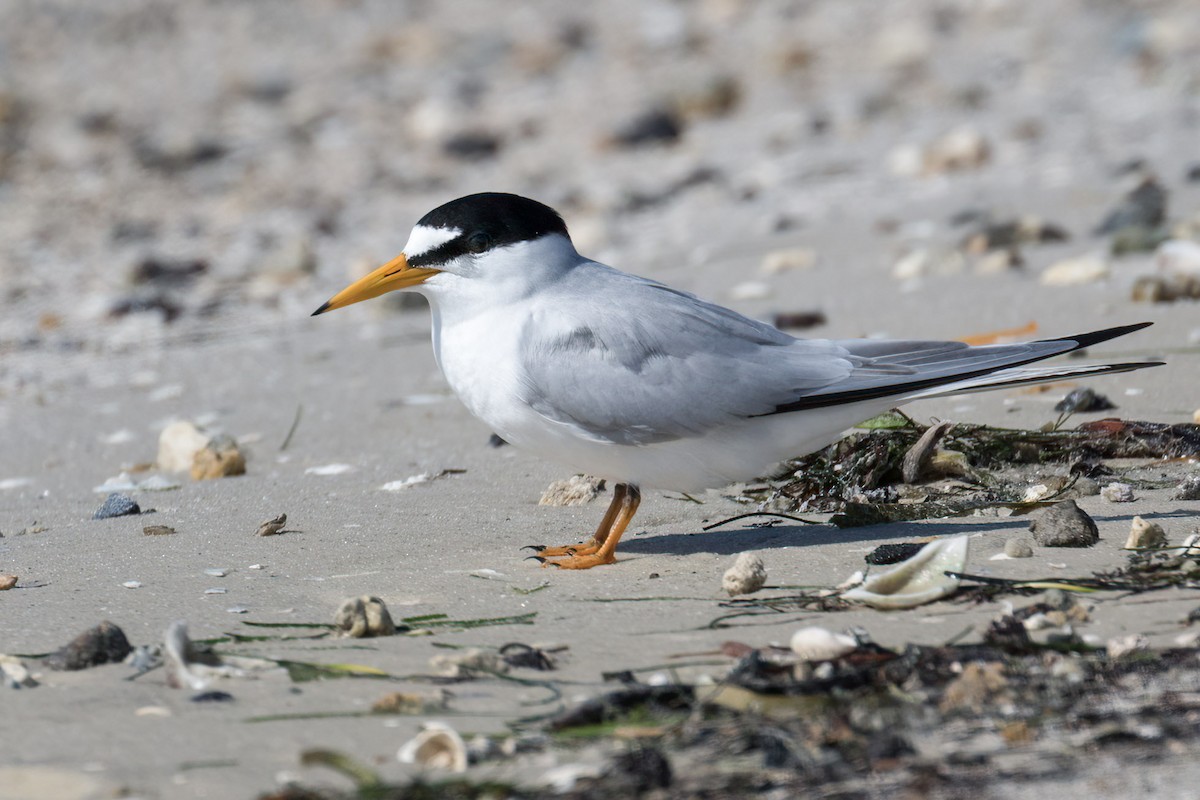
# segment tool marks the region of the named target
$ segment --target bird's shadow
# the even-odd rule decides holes
[[[941,521],[936,525],[918,522],[899,522],[852,528],[839,528],[828,524],[800,525],[786,524],[736,528],[700,532],[634,535],[622,539],[619,551],[629,554],[667,554],[684,555],[702,553],[732,555],[751,550],[793,547],[808,547],[865,542],[881,542],[898,539],[913,539],[934,535],[950,536],[965,533],[1012,533],[1028,530],[1030,522],[1036,515],[1007,518],[974,518],[969,521]],[[1146,519],[1165,519],[1194,516],[1194,512],[1185,509],[1157,514],[1145,514]],[[1128,521],[1132,515],[1093,516],[1095,522]]]

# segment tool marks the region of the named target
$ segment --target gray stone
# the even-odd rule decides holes
[[[1051,506],[1030,523],[1030,529],[1037,544],[1046,547],[1086,547],[1094,545],[1099,539],[1097,527],[1091,517],[1081,510],[1073,500],[1065,500]]]

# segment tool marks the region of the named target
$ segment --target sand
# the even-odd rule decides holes
[[[573,471],[488,442],[489,430],[455,401],[432,361],[425,308],[376,302],[312,320],[306,315],[356,274],[395,255],[419,214],[452,197],[482,189],[525,192],[561,208],[584,253],[768,319],[776,312],[821,309],[829,321],[805,335],[958,337],[1035,322],[1047,337],[1147,319],[1156,326],[1090,354],[1121,360],[1164,357],[1167,367],[1095,380],[1124,418],[1187,423],[1200,405],[1194,303],[1146,305],[1129,300],[1132,281],[1155,270],[1150,252],[1114,260],[1110,278],[1072,287],[1042,287],[1037,274],[1056,260],[1106,249],[1090,232],[1129,187],[1121,165],[1140,158],[1170,193],[1169,219],[1196,219],[1200,184],[1184,177],[1196,160],[1197,56],[1184,45],[1200,18],[1184,1],[1137,12],[1082,3],[969,5],[834,3],[780,7],[619,3],[588,11],[555,4],[330,4],[313,1],[231,7],[221,3],[123,3],[89,10],[29,2],[0,9],[0,141],[0,569],[21,579],[0,597],[0,653],[46,654],[106,618],[138,645],[157,643],[172,620],[187,620],[194,639],[258,633],[243,622],[329,622],[342,598],[377,594],[398,618],[441,613],[460,620],[534,614],[533,622],[365,641],[266,641],[237,650],[276,658],[364,664],[398,676],[426,674],[444,646],[565,645],[556,674],[566,703],[607,690],[601,673],[707,659],[719,665],[689,668],[719,676],[721,642],[785,643],[799,625],[860,626],[886,647],[943,642],[1004,609],[942,602],[903,612],[790,613],[709,628],[722,613],[721,575],[741,551],[760,552],[772,586],[831,586],[850,576],[876,544],[969,532],[973,569],[1006,578],[1073,575],[1119,566],[1132,515],[1157,519],[1173,542],[1195,529],[1196,503],[1172,500],[1170,489],[1144,491],[1134,504],[1080,501],[1100,526],[1100,545],[1009,561],[987,560],[1028,527],[1025,518],[967,518],[861,528],[733,525],[702,534],[703,525],[748,510],[721,490],[697,498],[649,492],[613,566],[574,574],[539,568],[519,547],[579,540],[596,525],[609,494],[576,509],[538,506],[542,490]],[[422,682],[228,680],[233,702],[197,703],[156,670],[134,680],[126,664],[56,673],[27,658],[41,685],[2,693],[0,797],[252,797],[290,779],[345,787],[329,773],[299,766],[299,752],[317,746],[353,753],[395,781],[412,771],[393,757],[426,716],[251,722],[257,715],[363,711],[383,693]],[[134,495],[148,515],[92,521],[103,481],[155,458],[160,429],[181,418],[236,436],[248,458],[247,475]],[[916,247],[952,253],[964,232],[949,219],[967,209],[1044,217],[1072,232],[1069,242],[1023,248],[1024,269],[980,276],[970,261],[903,281],[891,276],[893,262]],[[1100,642],[1134,632],[1169,647],[1200,590],[1098,596],[1086,634]],[[554,710],[540,689],[494,680],[457,685],[446,720],[462,732],[499,732],[513,719]],[[680,142],[632,149],[603,142],[625,121],[661,101],[687,99],[728,77],[741,89],[733,109],[690,112]],[[1037,426],[1054,419],[1056,395],[1005,392],[926,402],[907,409],[917,418]],[[905,152],[964,126],[990,142],[987,162],[961,171],[909,174]],[[131,270],[149,260],[202,259],[204,274],[174,284],[132,282]],[[462,162],[441,151],[449,135],[482,129],[500,137],[497,156]],[[1118,760],[1096,759],[1104,796],[1126,796],[1136,782]],[[765,274],[764,255],[794,247],[812,251],[812,267]],[[1195,764],[1174,754],[1164,798],[1197,778]],[[537,754],[509,770],[534,781],[560,756]],[[286,512],[287,533],[258,538],[258,523]],[[386,482],[454,471],[402,491],[381,491]],[[145,525],[173,526],[174,536],[143,536]],[[113,311],[131,297],[150,310]]]

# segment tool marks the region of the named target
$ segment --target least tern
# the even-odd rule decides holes
[[[314,315],[401,289],[425,295],[431,308],[433,352],[447,382],[467,408],[511,444],[614,483],[613,499],[591,540],[577,545],[535,548],[543,564],[578,570],[615,561],[616,546],[639,506],[641,487],[691,492],[766,475],[780,462],[827,446],[852,425],[910,400],[1139,369],[1157,362],[1029,367],[1032,363],[1139,330],[1148,322],[1055,339],[977,347],[954,341],[797,339],[761,322],[654,281],[613,269],[579,255],[558,212],[538,202],[512,194],[484,193],[458,198],[419,219],[400,255],[330,298]]]

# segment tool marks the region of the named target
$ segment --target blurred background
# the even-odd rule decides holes
[[[414,220],[444,201],[477,190],[513,191],[538,198],[563,212],[582,253],[701,293],[767,319],[794,312],[813,335],[970,334],[918,314],[910,330],[891,329],[879,316],[899,293],[932,295],[993,274],[984,297],[1032,292],[1057,262],[1094,258],[1069,277],[1098,309],[1129,301],[1135,279],[1157,269],[1154,252],[1165,238],[1195,238],[1200,180],[1200,5],[1188,0],[1154,2],[1003,0],[779,0],[617,0],[601,3],[398,0],[105,0],[6,0],[0,4],[0,393],[19,392],[62,378],[73,354],[103,364],[105,354],[297,329],[327,296],[399,251]],[[1103,222],[1132,188],[1153,183],[1142,239],[1122,250]],[[1022,323],[1033,313],[1008,309],[969,316],[976,329]],[[1021,220],[1035,226],[998,239],[987,226]],[[365,314],[404,313],[399,300]]]

